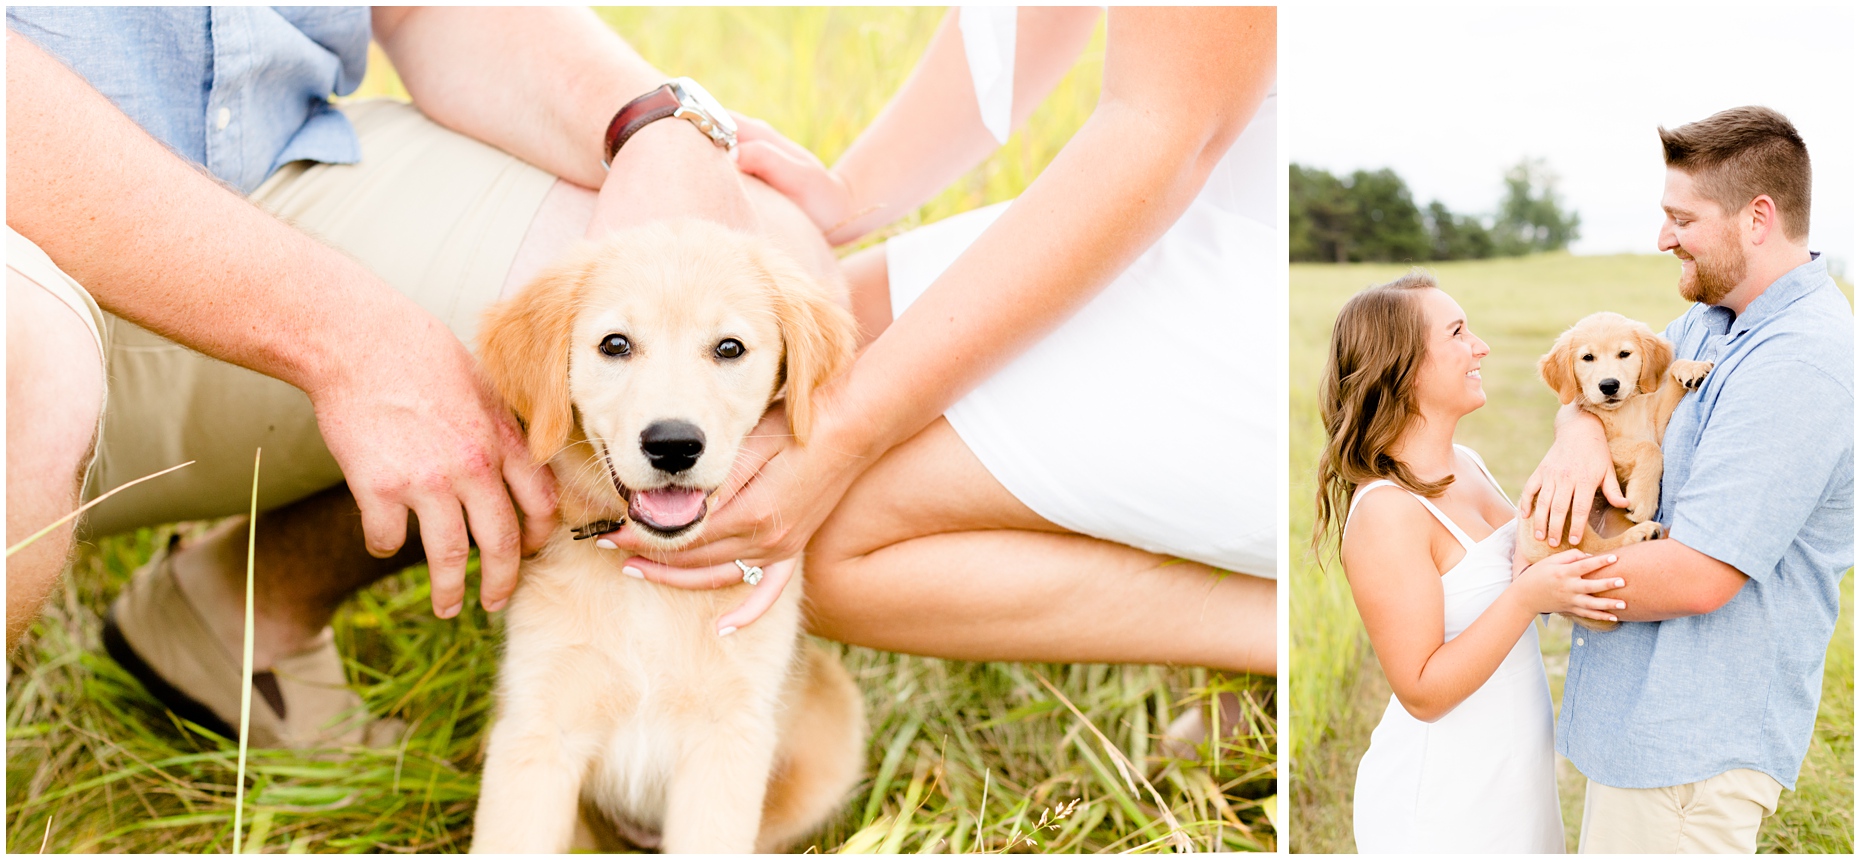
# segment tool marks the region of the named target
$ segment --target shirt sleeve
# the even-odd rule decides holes
[[[1822,500],[1844,457],[1850,456],[1853,434],[1853,400],[1845,387],[1822,371],[1798,360],[1782,359],[1741,366],[1726,381],[1697,445],[1685,484],[1673,490],[1670,537],[1730,565],[1759,583],[1767,580]]]

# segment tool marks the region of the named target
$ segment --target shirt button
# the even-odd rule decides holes
[[[216,128],[219,130],[225,130],[228,126],[231,120],[232,115],[230,109],[222,107],[218,112],[216,116]]]
[[[1584,642],[1583,638],[1577,637],[1575,644],[1578,646],[1583,646]]]

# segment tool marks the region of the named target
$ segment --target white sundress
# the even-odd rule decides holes
[[[1259,577],[1276,578],[1279,435],[1285,423],[1286,329],[1276,199],[1276,91],[1264,103],[1183,215],[1150,248],[1077,314],[949,408],[944,416],[993,477],[1036,513],[1067,530]],[[893,314],[898,316],[1012,204],[1003,203],[948,218],[889,240],[887,258]],[[1005,137],[1013,58],[1012,14],[962,11],[961,28],[985,122],[998,137]]]
[[[1457,707],[1432,724],[1413,718],[1393,695],[1359,765],[1354,796],[1354,827],[1357,850],[1362,853],[1564,853],[1564,833],[1555,777],[1553,708],[1535,626],[1526,630],[1489,679]],[[1474,541],[1425,497],[1414,495],[1467,550],[1463,559],[1441,577],[1445,602],[1444,634],[1449,641],[1467,629],[1511,583],[1516,520],[1501,526],[1482,541]],[[1362,486],[1355,500],[1381,486],[1399,486],[1383,479]],[[1470,456],[1496,487],[1497,482],[1475,452],[1456,446]]]

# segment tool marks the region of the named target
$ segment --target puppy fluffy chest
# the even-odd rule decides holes
[[[1624,452],[1641,443],[1660,443],[1656,431],[1656,397],[1646,394],[1634,394],[1613,409],[1602,409],[1586,404],[1582,408],[1602,421],[1612,454],[1615,455],[1617,464],[1621,463]]]
[[[782,597],[755,623],[725,638],[715,634],[716,619],[747,597],[747,586],[701,591],[672,588],[625,576],[621,571],[624,555],[562,536],[524,567],[522,582],[508,612],[505,659],[500,678],[502,718],[540,719],[556,725],[571,742],[591,746],[598,776],[586,787],[603,806],[645,826],[657,823],[662,792],[681,750],[693,741],[710,736],[744,712],[773,712],[794,665],[799,621],[800,582],[790,582]]]

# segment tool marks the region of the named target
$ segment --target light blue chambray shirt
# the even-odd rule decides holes
[[[296,159],[340,164],[360,161],[359,140],[346,118],[329,104],[328,96],[352,94],[363,77],[371,31],[369,7],[9,7],[7,27],[60,59],[166,146],[248,195],[277,168]]]
[[[1743,767],[1764,772],[1792,790],[1813,733],[1826,652],[1837,620],[1840,578],[1854,564],[1854,313],[1818,258],[1778,278],[1736,318],[1726,308],[1697,304],[1664,331],[1680,358],[1717,362],[1698,393],[1685,397],[1666,428],[1660,520],[1671,538],[1735,567],[1750,578],[1733,600],[1712,613],[1657,622],[1624,623],[1613,632],[1575,631],[1558,727],[1558,750],[1593,781],[1625,789],[1683,785]]]

